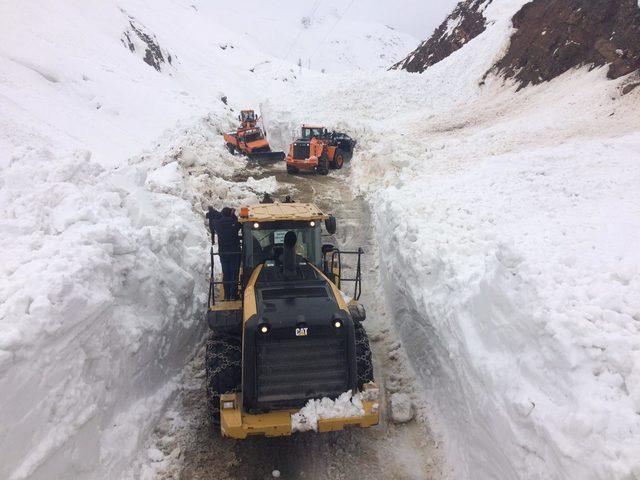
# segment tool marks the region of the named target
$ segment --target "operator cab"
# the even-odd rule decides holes
[[[262,139],[263,137],[261,130],[257,128],[252,128],[254,129],[250,129],[243,131],[245,132],[240,132],[240,137],[247,143],[256,141]]]
[[[269,270],[282,273],[286,263],[296,269],[300,274],[308,270],[322,270],[325,262],[322,247],[322,224],[335,226],[335,218],[325,214],[314,205],[302,203],[276,203],[254,205],[241,208],[239,220],[242,225],[243,249],[243,278],[247,282],[254,269],[263,264],[263,271]],[[289,239],[295,237],[293,248],[287,248],[287,234]],[[334,228],[327,228],[330,234],[335,233]]]
[[[302,134],[301,139],[306,140],[310,140],[314,137],[319,138],[323,138],[327,135],[327,131],[325,127],[313,126],[308,126],[302,125]]]
[[[320,221],[310,221],[288,221],[248,222],[243,224],[243,234],[245,253],[245,262],[244,266],[248,272],[264,262],[265,268],[274,267],[282,267],[283,263],[285,247],[285,236],[292,231],[296,236],[295,251],[298,262],[310,263],[321,269],[323,262],[321,247],[321,230]]]
[[[242,123],[251,122],[255,122],[257,121],[257,117],[254,111],[252,110],[242,110],[240,114],[239,119]]]

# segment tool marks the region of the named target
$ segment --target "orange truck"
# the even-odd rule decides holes
[[[242,110],[239,117],[240,125],[235,131],[223,134],[223,138],[230,153],[234,154],[238,152],[253,160],[279,161],[284,159],[285,155],[283,151],[272,151],[263,131],[258,125],[258,118],[253,110]]]
[[[290,146],[286,157],[287,173],[293,174],[303,171],[313,171],[323,175],[327,175],[330,169],[340,169],[353,155],[356,141],[346,134],[341,132],[329,131],[324,126],[302,125],[300,138],[296,139]]]

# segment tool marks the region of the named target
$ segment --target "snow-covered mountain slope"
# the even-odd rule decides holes
[[[392,68],[421,73],[429,67],[441,61],[455,51],[461,48],[468,42],[484,31],[486,27],[486,19],[483,12],[488,2],[481,0],[466,0],[458,3],[454,9],[432,34],[407,56],[393,66]]]
[[[133,0],[125,2],[84,2],[78,5],[59,2],[22,2],[20,8],[6,2],[0,7],[0,16],[2,23],[0,49],[3,126],[0,137],[3,152],[2,167],[15,155],[19,155],[36,144],[67,151],[82,147],[92,150],[94,160],[106,165],[119,163],[122,157],[148,147],[161,132],[179,119],[207,112],[214,108],[224,111],[220,98],[226,95],[232,103],[244,104],[262,86],[256,75],[247,74],[250,67],[269,59],[239,34],[221,24],[212,29],[213,19],[193,8],[188,1],[154,5]],[[157,49],[163,59],[158,62],[159,71],[144,61],[146,55]],[[189,24],[189,29],[174,27]]]
[[[573,70],[546,84],[517,91],[518,85],[486,73],[508,48],[512,17],[525,2],[495,0],[484,10],[489,21],[486,30],[421,75],[393,74],[359,76],[326,84],[324,91],[309,97],[310,86],[301,85],[285,105],[271,106],[270,116],[279,126],[299,124],[306,112],[351,132],[358,140],[359,149],[351,165],[351,183],[369,197],[376,220],[389,305],[413,365],[428,393],[432,425],[441,433],[457,478],[632,479],[640,470],[639,368],[640,262],[635,246],[640,240],[640,197],[638,193],[640,138],[640,92],[621,93],[631,78],[607,80],[607,68]]]
[[[376,15],[364,13],[364,18],[356,16],[357,7],[354,3],[329,0],[304,3],[287,0],[268,2],[252,0],[243,3],[241,7],[231,4],[222,5],[209,2],[199,2],[198,9],[224,19],[225,24],[236,26],[238,34],[253,41],[263,52],[295,64],[301,63],[294,72],[305,74],[308,69],[333,73],[343,73],[355,70],[384,70],[401,58],[418,43],[417,38],[390,25],[375,21]],[[370,2],[369,8],[374,9],[385,2]]]
[[[529,2],[516,1],[511,3],[512,14],[511,21],[514,31],[510,33],[510,41],[502,57],[492,69],[509,78],[515,78],[522,86],[548,81],[576,67],[608,65],[608,78],[618,78],[638,70],[640,66],[640,11],[637,7],[637,0],[600,0],[591,2],[534,0]],[[405,58],[392,67],[412,72],[422,72],[461,48],[485,30],[493,21],[491,14],[485,14],[493,0],[462,0],[434,33]]]

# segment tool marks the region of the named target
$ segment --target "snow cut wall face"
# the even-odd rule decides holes
[[[1,172],[2,280],[0,284],[0,391],[1,452],[0,473],[1,478],[66,478],[70,476],[111,477],[126,465],[126,458],[144,438],[154,412],[171,389],[158,389],[181,369],[200,331],[204,284],[193,279],[206,277],[206,236],[188,203],[168,195],[152,193],[145,188],[145,170],[133,167],[107,173],[84,152],[64,159],[50,157],[46,152],[34,152]]]
[[[433,394],[445,418],[454,458],[463,459],[458,465],[462,478],[627,478],[639,468],[637,453],[640,446],[640,421],[638,414],[640,360],[636,350],[640,337],[636,324],[640,309],[638,294],[640,257],[628,247],[638,241],[639,224],[632,211],[640,205],[640,198],[632,186],[639,178],[630,153],[640,140],[636,134],[608,147],[594,142],[489,159],[454,177],[425,178],[398,190],[385,190],[377,216],[381,229],[394,234],[381,236],[387,281],[397,324],[419,376]],[[402,222],[406,215],[426,221]],[[409,194],[419,187],[423,195]]]
[[[172,378],[178,375],[198,344],[204,326],[202,311],[205,304],[208,235],[199,214],[204,202],[216,205],[256,197],[252,191],[222,178],[244,164],[225,153],[218,134],[229,127],[233,116],[220,100],[223,93],[242,105],[251,94],[252,76],[235,74],[264,59],[226,28],[211,28],[211,20],[187,4],[171,2],[147,4],[133,0],[124,2],[87,2],[73,6],[60,2],[25,2],[0,6],[0,272],[0,478],[119,478],[147,436],[157,413],[174,390]],[[133,38],[134,52],[124,40],[135,28],[159,45],[164,61],[159,70],[145,62],[142,38]],[[175,127],[177,120],[213,112],[210,120],[196,126],[186,121],[177,135],[162,130]],[[156,149],[129,160],[159,138]],[[234,53],[220,48],[219,44],[234,42]],[[174,29],[175,22],[192,25],[192,30]]]

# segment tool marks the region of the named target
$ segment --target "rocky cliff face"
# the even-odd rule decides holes
[[[616,78],[640,70],[640,5],[637,0],[533,0],[522,7],[511,20],[516,30],[505,55],[490,71],[516,80],[521,87],[550,80],[572,68],[587,65],[594,67],[608,65],[608,78]],[[464,46],[467,42],[485,30],[486,22],[483,12],[488,4],[495,0],[466,0],[461,2],[443,24],[436,30],[431,38],[423,43],[405,59],[392,67],[413,72],[422,72]]]
[[[517,30],[512,36],[510,46],[505,56],[495,65],[494,70],[508,78],[516,78],[522,87],[550,80],[574,67],[589,65],[596,67],[608,64],[608,77],[614,79],[640,69],[640,7],[636,0],[534,0],[524,6],[512,19],[513,25]]]
[[[466,0],[459,3],[454,10],[436,30],[430,38],[422,43],[419,47],[404,59],[390,68],[421,73],[429,67],[449,56],[452,53],[461,48],[469,41],[485,30],[486,22],[483,12],[486,7],[493,0]]]

